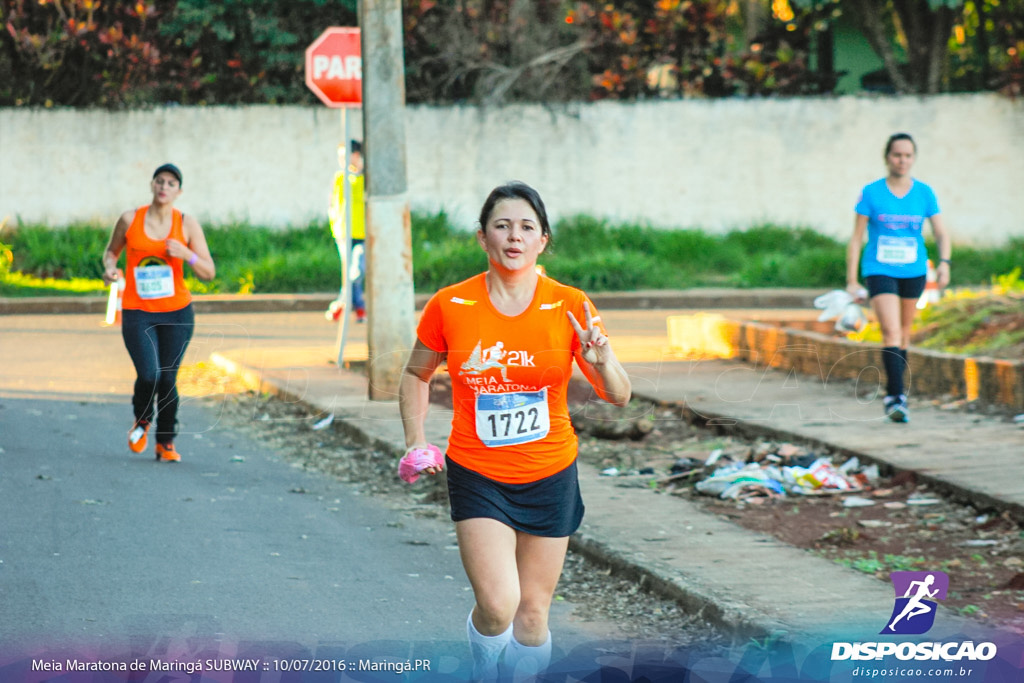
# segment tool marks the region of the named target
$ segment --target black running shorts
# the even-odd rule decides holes
[[[908,278],[898,278],[882,275],[873,275],[864,277],[870,298],[880,294],[895,294],[904,299],[918,299],[924,291],[926,284],[926,275]]]

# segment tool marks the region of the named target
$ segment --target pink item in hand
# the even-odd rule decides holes
[[[437,445],[430,444],[425,448],[410,448],[399,462],[399,474],[402,479],[410,484],[415,482],[419,477],[419,473],[426,469],[431,467],[443,469],[444,457]]]

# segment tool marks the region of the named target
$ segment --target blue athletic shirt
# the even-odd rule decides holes
[[[902,199],[894,196],[883,178],[864,187],[855,209],[856,213],[868,217],[867,242],[861,257],[861,276],[882,275],[899,278],[911,278],[925,275],[927,271],[927,254],[925,246],[923,229],[924,221],[940,212],[937,200],[933,191],[928,185],[915,179],[908,193]]]

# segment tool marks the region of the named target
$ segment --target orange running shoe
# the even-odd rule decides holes
[[[160,461],[169,462],[178,462],[181,460],[180,456],[176,451],[173,444],[166,444],[166,445],[158,443],[156,446],[156,459]]]
[[[148,422],[136,422],[128,435],[128,444],[131,451],[135,453],[140,453],[144,451],[147,445],[147,436],[150,425]]]

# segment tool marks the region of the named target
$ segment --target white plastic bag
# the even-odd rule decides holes
[[[814,308],[823,309],[817,320],[820,322],[836,318],[835,329],[840,332],[859,332],[867,323],[867,318],[862,308],[854,302],[854,297],[846,291],[836,289],[814,299]]]
[[[835,318],[842,315],[846,307],[853,302],[853,298],[847,291],[836,289],[817,297],[814,301],[814,307],[818,309],[824,309],[817,319],[820,322]]]

